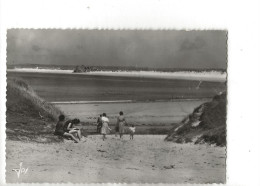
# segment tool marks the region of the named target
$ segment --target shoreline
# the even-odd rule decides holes
[[[170,72],[148,71],[115,71],[117,72],[109,71],[99,71],[91,72],[77,73],[73,73],[73,70],[62,70],[42,69],[24,68],[21,68],[17,69],[7,69],[7,72],[29,73],[40,73],[61,74],[70,74],[77,75],[98,76],[102,76],[123,77],[131,77],[148,78],[169,79],[191,80],[205,81],[220,82],[225,82],[227,77],[226,73],[222,73],[217,71],[205,72],[198,72],[192,71],[190,72],[186,71]]]
[[[113,100],[105,101],[107,100],[101,101],[68,101],[64,101],[59,102],[57,101],[51,102],[49,103],[56,104],[107,104],[128,103],[147,103],[164,102],[176,102],[193,101],[208,101],[212,99],[213,98],[190,98],[184,99],[186,98],[174,98],[176,99],[166,100],[152,100],[146,101],[128,100]]]

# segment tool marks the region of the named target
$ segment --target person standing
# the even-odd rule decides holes
[[[119,123],[117,118],[117,121],[115,125],[115,136],[116,138],[119,133]]]
[[[124,133],[124,129],[126,122],[126,120],[125,119],[122,110],[121,112],[120,110],[119,115],[117,119],[117,124],[119,128],[119,132],[120,138],[122,138]]]
[[[108,125],[109,123],[109,119],[107,117],[106,113],[103,113],[103,115],[101,119],[102,120],[102,124],[101,133],[103,136],[103,142],[106,138],[106,135],[110,132],[108,131],[112,131],[111,130]]]
[[[102,114],[101,113],[97,120],[97,133],[101,133],[102,124],[102,120],[101,117],[102,119]]]

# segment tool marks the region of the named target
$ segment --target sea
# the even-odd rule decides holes
[[[208,81],[180,79],[169,79],[134,76],[128,77],[121,76],[93,75],[69,73],[46,73],[14,71],[7,71],[7,79],[14,78],[24,79],[35,91],[38,95],[59,108],[67,115],[72,118],[78,118],[86,122],[94,122],[99,114],[106,113],[114,123],[119,111],[123,111],[130,122],[141,125],[142,124],[167,124],[179,122],[201,104],[211,100],[213,96],[226,91],[226,83],[222,81]]]

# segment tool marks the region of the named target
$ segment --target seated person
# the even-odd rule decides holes
[[[59,118],[59,120],[56,126],[55,133],[54,131],[54,135],[58,135],[64,137],[71,137],[74,141],[78,143],[78,141],[73,134],[69,133],[65,131],[64,131],[63,127],[64,129],[64,121],[65,117],[64,115],[60,115]]]
[[[75,133],[80,141],[81,139],[82,138],[80,129],[73,127],[74,124],[76,124],[80,123],[80,120],[75,118],[76,119],[66,121],[63,127],[63,130],[68,133],[74,135]]]

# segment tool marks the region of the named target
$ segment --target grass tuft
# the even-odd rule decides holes
[[[41,116],[51,120],[52,121],[56,121],[59,115],[63,113],[56,107],[52,104],[48,102],[47,102],[36,94],[34,90],[29,86],[27,82],[21,79],[18,79],[12,78],[7,80],[7,109],[11,110],[15,110],[17,112],[23,112],[23,113],[27,111],[29,115],[30,114]],[[21,110],[24,109],[26,110]]]
[[[7,101],[6,106],[7,110],[6,115],[6,130],[7,140],[32,141],[42,143],[46,143],[59,142],[62,140],[53,135],[55,126],[55,122],[60,114],[63,114],[60,110],[53,105],[40,98],[28,84],[27,82],[21,79],[8,79],[7,84]]]
[[[226,146],[226,94],[225,92],[220,95],[214,96],[211,102],[205,103],[194,109],[193,113],[189,115],[180,122],[177,126],[181,126],[179,128],[175,127],[171,130],[168,135],[165,139],[167,141],[173,141],[178,143],[182,143],[194,141],[196,143],[194,144],[203,143],[215,144],[218,146]],[[197,123],[199,125],[193,125]]]

